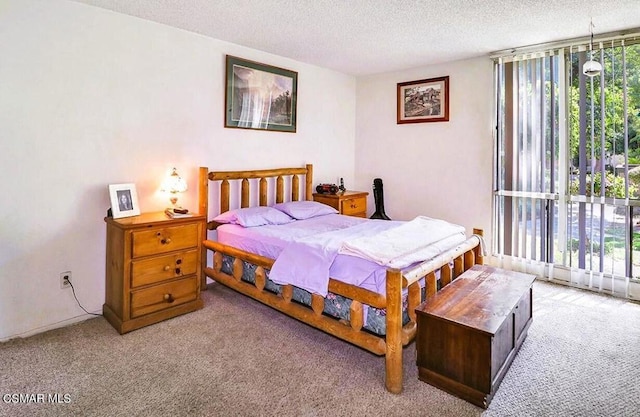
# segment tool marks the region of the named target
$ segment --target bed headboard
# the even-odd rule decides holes
[[[206,214],[209,219],[209,181],[220,181],[219,206],[221,214],[229,210],[231,197],[230,181],[241,181],[240,198],[240,208],[249,207],[253,195],[257,195],[260,206],[266,206],[274,192],[273,188],[269,190],[269,178],[275,178],[275,196],[272,201],[278,203],[285,202],[285,181],[290,181],[291,187],[291,201],[300,201],[301,191],[300,175],[305,177],[305,200],[312,200],[313,168],[312,164],[308,164],[303,168],[283,168],[243,171],[213,171],[209,172],[207,167],[199,167],[199,213]],[[251,188],[251,179],[257,179],[258,187]],[[208,220],[207,227],[212,230],[217,226]]]

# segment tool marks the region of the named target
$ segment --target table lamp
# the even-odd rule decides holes
[[[177,203],[178,198],[177,194],[183,192],[187,191],[188,187],[186,181],[178,175],[176,168],[173,168],[171,173],[163,182],[161,186],[161,191],[170,193],[170,201],[172,204],[171,210],[172,209],[178,208]]]

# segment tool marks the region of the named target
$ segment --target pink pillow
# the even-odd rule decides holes
[[[314,217],[325,215],[338,213],[338,211],[334,208],[325,204],[313,201],[291,201],[293,202],[281,203],[272,206],[276,209],[295,219],[300,220],[308,219]]]
[[[277,225],[289,223],[295,220],[284,213],[271,207],[261,206],[253,207],[231,210],[220,214],[212,219],[214,222],[223,223],[236,224],[245,227],[252,227],[266,225]]]

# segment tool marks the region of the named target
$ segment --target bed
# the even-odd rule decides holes
[[[282,280],[282,265],[290,247],[303,241],[325,235],[312,228],[332,229],[325,236],[339,236],[343,229],[355,230],[369,228],[371,224],[390,234],[402,229],[386,221],[350,218],[337,214],[327,214],[322,220],[301,218],[288,224],[251,227],[219,223],[226,213],[234,213],[241,209],[262,208],[270,210],[270,206],[285,206],[290,202],[300,202],[312,200],[313,166],[309,164],[304,167],[241,171],[209,171],[206,166],[199,169],[199,211],[207,215],[207,231],[217,230],[216,240],[204,236],[203,251],[203,289],[208,278],[253,298],[292,317],[377,355],[385,356],[385,388],[392,393],[401,393],[403,384],[402,351],[415,337],[417,327],[415,309],[418,305],[472,266],[483,263],[481,230],[475,228],[470,236],[464,235],[456,244],[402,269],[377,265],[369,266],[370,261],[356,260],[349,254],[334,254],[324,292],[302,283],[294,285]],[[359,279],[350,279],[349,272],[337,269],[344,259],[369,269]],[[308,227],[313,229],[305,235],[299,235]]]

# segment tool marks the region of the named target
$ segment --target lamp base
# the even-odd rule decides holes
[[[170,208],[165,209],[165,213],[168,217],[173,218],[193,217],[193,213],[189,213],[187,209],[177,208],[172,207]]]
[[[189,210],[185,208],[179,207],[175,207],[169,207],[164,211],[170,211],[174,213],[181,214],[185,214],[189,213]]]

